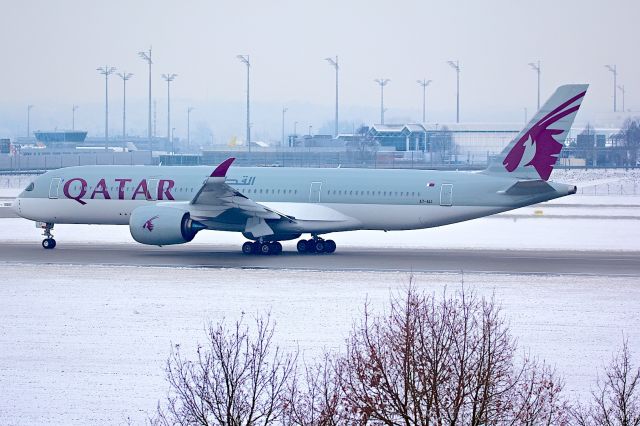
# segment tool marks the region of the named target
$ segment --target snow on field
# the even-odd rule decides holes
[[[123,267],[43,266],[4,264],[0,296],[0,424],[115,424],[130,416],[135,424],[140,423],[167,391],[163,370],[172,343],[181,345],[189,355],[197,343],[203,341],[203,327],[209,321],[234,320],[243,315],[270,312],[277,323],[277,343],[289,349],[299,347],[308,361],[326,349],[340,349],[354,319],[360,315],[366,299],[375,311],[381,312],[392,292],[403,288],[409,276],[403,273],[347,273],[251,270],[179,269]],[[464,285],[490,297],[493,292],[502,305],[522,350],[546,359],[566,377],[567,390],[573,395],[585,395],[598,369],[627,335],[635,354],[640,353],[640,314],[637,309],[640,292],[637,279],[608,277],[485,275],[464,274]],[[460,287],[461,276],[453,274],[416,274],[417,284],[421,290],[441,294],[444,285],[451,291]]]

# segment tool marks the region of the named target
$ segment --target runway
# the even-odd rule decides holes
[[[201,245],[170,247],[151,247],[139,245],[114,243],[97,245],[59,241],[55,250],[45,250],[37,243],[1,243],[0,248],[0,262],[25,264],[86,265],[100,265],[211,268],[243,268],[247,269],[345,271],[466,272],[517,274],[556,274],[640,277],[640,252],[584,251],[495,250],[429,249],[381,249],[339,248],[334,255],[300,255],[287,246],[280,256],[248,256],[241,253],[237,246],[217,246],[205,247]]]

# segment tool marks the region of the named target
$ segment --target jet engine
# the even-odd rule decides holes
[[[133,238],[138,242],[143,244],[160,246],[164,245],[179,244],[190,242],[200,230],[205,229],[206,226],[190,218],[190,213],[176,208],[161,206],[142,206],[133,210],[130,219],[130,232]]]

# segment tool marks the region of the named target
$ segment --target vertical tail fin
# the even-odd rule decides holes
[[[493,173],[507,173],[516,178],[548,180],[560,153],[588,87],[586,84],[572,84],[560,86],[527,125],[494,160],[486,171]]]

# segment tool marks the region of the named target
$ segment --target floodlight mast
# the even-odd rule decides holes
[[[617,100],[616,96],[617,88],[617,66],[615,65],[605,65],[605,66],[613,75],[613,100],[614,104],[613,111],[617,113]]]
[[[28,105],[27,106],[27,138],[31,137],[30,136],[30,112],[34,107],[34,105],[30,104]]]
[[[541,65],[539,59],[536,64],[532,62],[528,64],[537,74],[537,110],[541,109],[540,108],[540,92],[541,70]]]
[[[138,52],[139,57],[148,63],[149,72],[148,79],[148,133],[149,149],[152,150],[152,86],[152,49],[150,46],[148,52],[142,51]]]
[[[131,73],[124,72],[116,74],[123,80],[123,111],[122,132],[123,144],[125,143],[126,133],[126,82],[134,75]]]
[[[385,113],[384,104],[384,87],[392,80],[384,78],[379,78],[381,79],[374,79],[374,83],[375,82],[380,86],[381,96],[381,101],[380,99],[381,105],[380,110],[381,120],[380,118],[381,123],[380,124],[384,125],[384,111]]]
[[[177,76],[177,74],[162,74],[162,78],[167,82],[167,136],[168,140],[171,144],[172,154],[174,154],[173,140],[172,135],[171,129],[170,102],[170,84]]]
[[[74,105],[76,104],[72,105],[72,130],[75,130],[75,111],[79,108],[78,105]]]
[[[460,119],[460,113],[459,115],[460,109],[460,69],[459,62],[457,59],[454,63],[454,61],[448,61],[448,63],[456,72],[456,78],[457,76],[456,83],[456,123],[459,123]]]
[[[423,90],[422,103],[422,123],[426,123],[426,87],[433,81],[431,80],[424,79],[422,80],[417,80],[417,83],[421,86]]]
[[[105,150],[108,150],[108,77],[116,71],[115,67],[104,66],[106,67],[100,67],[96,69],[99,73],[105,76]]]
[[[187,110],[187,147],[190,148],[190,116],[191,112],[196,108],[192,107],[188,107]]]
[[[251,152],[251,135],[250,112],[250,59],[248,54],[246,55],[237,55],[237,57],[241,62],[245,64],[247,69],[246,92],[246,140],[248,151]]]
[[[339,112],[338,108],[339,104],[338,102],[339,96],[339,62],[337,54],[335,60],[330,57],[324,58],[331,66],[335,68],[335,118],[334,137],[337,137],[339,130]]]
[[[282,131],[281,148],[284,147],[285,141],[285,114],[288,110],[288,108],[284,107],[282,109]]]
[[[626,93],[624,85],[618,85],[618,89],[621,91],[622,97],[622,111],[625,112],[625,93]]]

